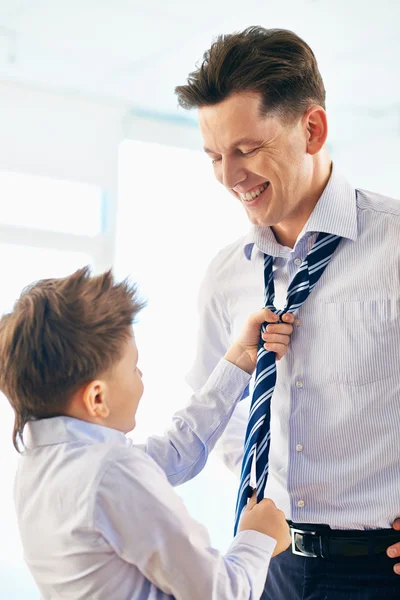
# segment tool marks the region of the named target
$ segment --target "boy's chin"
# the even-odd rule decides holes
[[[134,429],[136,426],[136,421],[134,416],[131,421],[124,426],[124,432],[125,434],[129,433],[134,430]]]

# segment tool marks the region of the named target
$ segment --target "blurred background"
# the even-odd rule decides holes
[[[203,0],[198,3],[186,0],[0,0],[0,313],[9,310],[23,287],[38,278],[68,275],[83,264],[91,264],[96,273],[113,266],[118,277],[132,276],[149,302],[136,329],[146,389],[133,438],[140,443],[149,433],[162,433],[174,411],[188,401],[191,393],[184,379],[193,359],[196,332],[196,298],[199,284],[209,259],[221,248],[248,230],[247,220],[230,195],[215,182],[209,160],[204,156],[195,114],[178,109],[173,87],[183,83],[215,36],[255,25],[292,29],[308,42],[316,54],[327,90],[327,105],[330,127],[329,148],[334,159],[354,185],[399,198],[400,116],[400,2],[396,0],[365,1],[357,0],[289,0],[279,3],[266,0]],[[0,396],[0,598],[6,600],[39,600],[39,595],[23,562],[12,500],[13,480],[18,457],[11,444],[12,412],[5,398]],[[178,489],[192,514],[209,528],[213,544],[225,552],[231,538],[237,480],[213,455],[205,471],[194,481]],[[166,352],[156,381],[152,376],[151,354],[155,344]]]

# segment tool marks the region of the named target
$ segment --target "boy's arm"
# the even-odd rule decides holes
[[[277,353],[279,359],[286,351],[292,329],[293,315],[288,314],[283,317],[284,323],[276,323],[280,318],[266,308],[250,316],[237,340],[228,349],[224,358],[218,364],[204,386],[198,391],[194,393],[187,407],[174,415],[172,427],[162,436],[151,436],[142,448],[155,460],[164,471],[172,485],[179,485],[192,478],[200,472],[206,463],[208,455],[224,431],[235,408],[250,380],[251,373],[255,370],[261,325],[266,321],[274,324],[275,331],[262,334],[267,349]]]
[[[142,447],[157,463],[164,471],[172,485],[178,485],[193,478],[201,471],[205,464],[209,454],[227,426],[228,422],[250,379],[250,375],[226,360],[222,359],[213,372],[204,386],[193,394],[187,407],[174,414],[172,426],[161,436],[150,436]]]
[[[169,484],[165,476],[152,459],[136,448],[121,448],[118,455],[110,456],[110,463],[99,484],[96,501],[96,525],[109,545],[122,560],[134,566],[157,588],[163,591],[166,598],[172,596],[177,600],[247,600],[259,598],[262,592],[270,560],[276,544],[274,539],[257,531],[243,531],[235,538],[226,556],[211,548],[207,531],[188,514],[182,501]]]

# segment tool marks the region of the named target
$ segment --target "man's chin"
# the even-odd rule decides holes
[[[276,224],[274,220],[266,215],[259,215],[251,214],[247,211],[246,211],[250,222],[252,225],[262,227],[272,227]]]

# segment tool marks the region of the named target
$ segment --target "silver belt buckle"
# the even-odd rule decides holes
[[[316,554],[309,552],[305,551],[301,551],[296,548],[295,534],[297,533],[301,534],[316,535],[316,532],[311,531],[307,531],[290,527],[290,529],[292,553],[297,555],[309,557],[313,557],[317,558],[318,556]],[[322,551],[322,547],[321,550],[321,557],[323,557]]]

